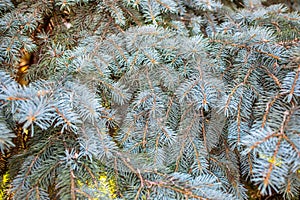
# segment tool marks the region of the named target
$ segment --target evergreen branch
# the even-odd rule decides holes
[[[178,185],[172,185],[171,187],[169,183],[160,181],[161,182],[157,182],[146,180],[145,181],[149,188],[155,186],[165,188],[172,190],[173,190],[184,195],[186,199],[187,198],[191,198],[203,200],[207,200],[207,198],[204,198],[195,194],[190,190],[189,190]]]
[[[273,97],[273,100],[269,100],[269,101],[266,105],[266,106],[263,117],[262,122],[262,128],[264,128],[267,122],[267,120],[270,110],[275,102],[277,101],[275,100],[278,100],[281,96],[282,95],[278,94],[277,95]]]
[[[262,50],[254,48],[245,44],[239,44],[228,41],[226,41],[215,39],[211,39],[210,42],[215,43],[220,43],[226,46],[227,45],[234,47],[236,47],[240,49],[245,49],[249,51],[254,51],[260,54],[268,56],[276,60],[280,61],[281,59],[280,57],[271,53],[266,52]]]
[[[270,71],[267,67],[263,66],[260,66],[267,72],[268,76],[270,76],[271,77],[279,88],[281,88],[281,84],[278,78],[272,73]]]
[[[227,116],[229,116],[231,109],[230,107],[232,107],[234,109],[233,105],[231,104],[232,102],[235,103],[232,101],[234,97],[233,97],[235,94],[240,95],[238,92],[241,92],[237,89],[242,88],[241,86],[244,86],[244,83],[243,82],[238,84],[230,91],[230,93],[227,98],[224,108],[224,114]]]
[[[7,195],[14,199],[90,199],[95,198],[140,199],[225,199],[270,198],[274,196],[291,200],[298,198],[300,185],[299,170],[300,147],[299,142],[299,99],[300,95],[299,36],[299,13],[289,11],[287,7],[258,1],[244,1],[243,5],[230,1],[200,0],[181,1],[177,0],[127,0],[66,0],[20,1],[2,0],[0,4],[0,60],[2,67],[0,74],[0,130],[0,168],[9,170],[11,185],[0,186],[11,188]],[[99,174],[107,176],[108,182],[102,183]],[[25,51],[32,55],[28,59]],[[33,136],[27,136],[30,129]]]
[[[271,174],[275,165],[275,162],[271,162],[270,161],[269,166],[267,170],[266,175],[263,175],[264,179],[263,177],[263,187],[261,187],[261,192],[264,193],[265,193],[266,188],[269,186],[270,182],[270,180]],[[271,160],[276,160],[276,157],[278,153],[279,147],[281,143],[282,138],[283,137],[279,136],[278,141],[276,145],[275,151],[273,153]]]
[[[71,196],[71,200],[76,200],[76,195],[75,190],[76,192],[75,183],[75,179],[74,181],[75,177],[74,172],[70,167],[70,183],[71,181],[70,188]]]

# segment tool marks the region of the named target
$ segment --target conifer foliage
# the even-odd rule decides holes
[[[182,199],[233,199],[270,198],[299,199],[300,187],[300,27],[299,3],[292,1],[282,4],[257,0],[232,1],[202,0],[40,0],[0,0],[0,62],[0,119],[1,181],[9,173],[9,180],[0,186],[6,199],[157,199],[161,200]]]

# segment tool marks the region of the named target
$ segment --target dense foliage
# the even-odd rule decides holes
[[[249,0],[239,1],[191,0],[0,0],[0,62],[0,147],[1,191],[6,199],[162,199],[252,199],[273,198],[298,199],[300,187],[300,20],[298,1],[271,1]]]

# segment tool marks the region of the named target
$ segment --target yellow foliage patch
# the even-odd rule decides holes
[[[9,171],[6,171],[5,175],[4,173],[2,177],[2,182],[0,184],[0,200],[4,200],[5,194],[5,187],[6,189],[8,182],[9,184]]]
[[[107,175],[103,173],[98,178],[98,185],[97,185],[92,181],[87,182],[89,183],[84,184],[82,181],[78,180],[77,179],[77,184],[80,188],[85,186],[84,185],[91,189],[96,189],[96,191],[97,191],[93,200],[95,200],[103,198],[105,195],[106,199],[108,196],[111,200],[112,199],[116,198],[115,183],[115,181],[111,179],[108,179]]]
[[[279,158],[277,158],[273,156],[268,156],[264,154],[260,153],[259,156],[261,158],[268,161],[270,163],[274,164],[276,166],[280,167],[282,164],[283,163],[281,159]]]

